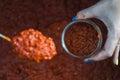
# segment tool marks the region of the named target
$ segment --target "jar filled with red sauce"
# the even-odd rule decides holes
[[[72,56],[78,58],[85,58],[89,57],[94,54],[95,54],[100,50],[102,43],[102,36],[101,31],[99,27],[99,26],[96,25],[93,21],[89,20],[76,20],[78,21],[74,21],[68,24],[64,29],[62,33],[62,45],[65,51]]]

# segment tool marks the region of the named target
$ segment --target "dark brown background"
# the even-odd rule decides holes
[[[57,46],[58,55],[56,56],[50,61],[45,62],[37,63],[23,59],[21,59],[13,52],[11,44],[0,38],[0,80],[119,80],[120,78],[120,66],[116,66],[112,63],[112,59],[108,59],[103,61],[86,64],[81,60],[76,59],[66,54],[64,50],[62,49],[61,44],[60,38],[61,32],[64,27],[71,19],[78,11],[86,8],[98,2],[98,0],[0,0],[0,33],[4,34],[8,36],[12,37],[17,34],[21,31],[32,27],[33,28],[41,31],[44,35],[53,37],[54,40]],[[106,35],[106,31],[103,27],[101,22],[97,21],[101,27],[104,33]]]

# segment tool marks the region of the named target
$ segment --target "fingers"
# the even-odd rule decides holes
[[[120,48],[120,44],[118,42],[118,46],[117,44],[115,52],[113,59],[113,63],[116,65],[118,65],[119,55]]]
[[[94,61],[98,61],[106,59],[112,56],[116,47],[118,40],[119,36],[118,38],[117,36],[113,30],[108,33],[108,37],[104,47],[100,52],[95,55],[91,56],[91,57],[84,60],[86,62]],[[117,56],[117,55],[116,54],[116,56]]]
[[[84,19],[91,18],[95,16],[93,10],[92,12],[92,8],[87,8],[89,9],[85,9],[83,10],[78,12],[76,16],[76,19]]]
[[[76,16],[76,19],[81,19],[94,18],[92,17],[97,18],[101,18],[101,16],[103,16],[107,14],[108,15],[107,13],[110,13],[108,11],[108,7],[110,9],[108,6],[110,5],[110,1],[104,0],[100,0],[99,2],[92,6],[86,9],[79,11]]]
[[[104,9],[102,5],[105,4],[105,1],[103,4],[103,1],[101,0],[101,1],[94,5],[86,9],[79,11],[76,16],[76,19],[83,19],[92,18],[99,15],[101,13],[103,12],[100,12],[104,10],[102,9]]]

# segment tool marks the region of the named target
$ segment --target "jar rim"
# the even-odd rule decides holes
[[[85,19],[78,19],[75,21],[73,21],[67,24],[63,30],[61,38],[62,46],[67,53],[73,57],[81,59],[87,58],[97,53],[101,48],[103,40],[103,38],[101,30],[97,24],[91,20]],[[92,25],[92,27],[96,30],[100,37],[98,41],[98,43],[96,49],[94,51],[87,55],[82,56],[78,56],[72,53],[67,47],[65,41],[65,36],[66,32],[68,29],[70,27],[76,23],[80,23],[78,22],[85,23]]]

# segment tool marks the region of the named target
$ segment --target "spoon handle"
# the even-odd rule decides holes
[[[9,42],[11,42],[11,39],[8,37],[0,33],[0,37],[4,39]]]

